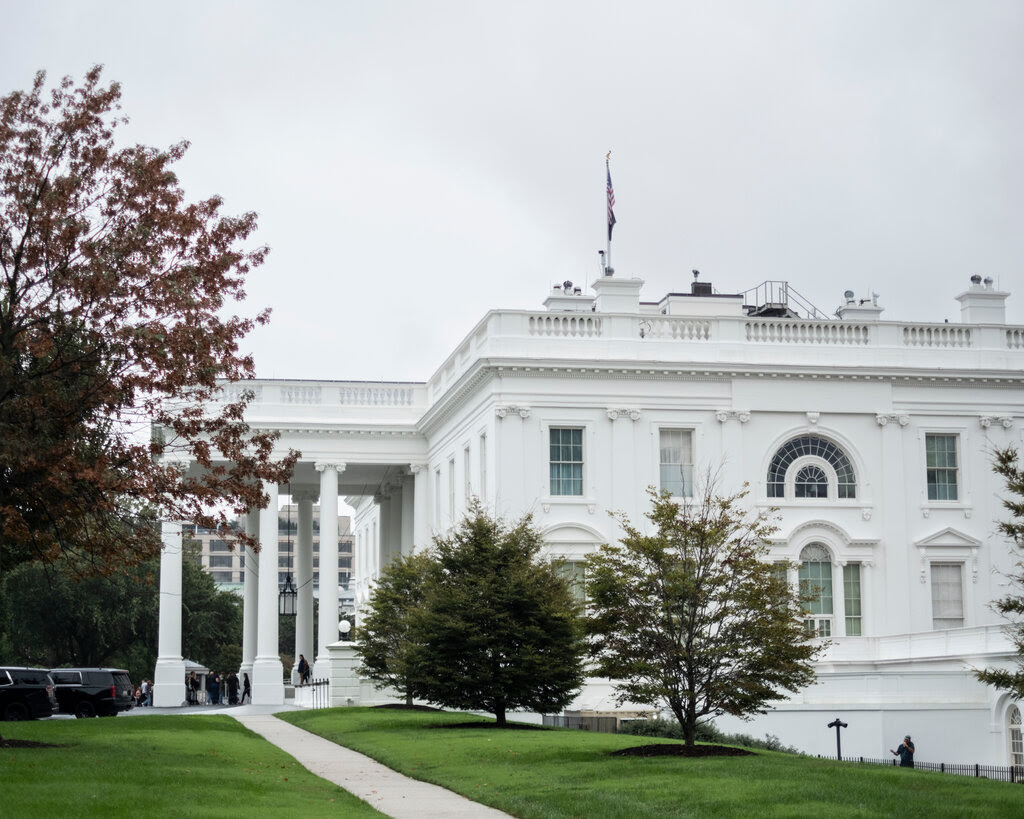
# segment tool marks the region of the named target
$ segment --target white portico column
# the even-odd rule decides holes
[[[315,658],[314,649],[313,624],[313,580],[312,541],[314,492],[302,491],[294,494],[293,498],[298,508],[298,521],[295,569],[295,582],[298,589],[295,642],[295,656],[297,664],[299,655],[304,656],[309,663]]]
[[[243,625],[242,662],[239,671],[239,681],[247,673],[252,680],[253,664],[256,654],[257,636],[258,584],[259,575],[257,554],[251,547],[246,546],[243,553],[244,565],[243,596]],[[249,509],[246,514],[245,528],[247,534],[259,540],[259,509]]]
[[[252,704],[269,705],[284,704],[283,666],[279,656],[278,602],[279,590],[278,575],[279,529],[278,488],[276,484],[265,484],[264,489],[269,497],[269,504],[259,512],[260,536],[257,631],[257,651],[253,665],[252,688]]]
[[[185,666],[181,651],[182,619],[182,525],[177,522],[163,521],[162,526],[162,545],[160,565],[158,652],[155,669],[153,691],[153,705],[157,707],[179,707],[185,702]]]
[[[313,671],[315,678],[330,678],[330,657],[327,647],[339,640],[338,573],[338,476],[345,468],[345,464],[318,462],[314,465],[320,473],[320,504],[319,629],[316,660]]]

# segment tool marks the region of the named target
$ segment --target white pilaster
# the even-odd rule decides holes
[[[426,548],[429,540],[429,522],[427,518],[427,477],[428,473],[427,464],[423,463],[417,463],[410,466],[413,479],[412,487],[413,497],[413,549],[420,550]]]
[[[253,664],[256,655],[257,635],[257,620],[259,592],[258,583],[259,574],[258,567],[258,554],[249,546],[244,548],[243,619],[242,662],[238,675],[241,681],[243,674],[249,674],[252,680]],[[259,539],[259,509],[249,509],[246,514],[246,533]]]
[[[182,524],[165,520],[162,524],[162,545],[160,567],[158,654],[154,674],[153,705],[159,707],[177,707],[182,705],[185,699],[185,666],[181,651],[182,617]]]
[[[412,555],[414,548],[414,477],[410,474],[402,476],[401,503],[401,531],[400,554],[404,556]]]
[[[313,673],[317,677],[330,677],[330,658],[327,647],[338,640],[339,607],[338,602],[338,475],[345,470],[345,464],[318,462],[314,465],[320,473],[320,506],[319,629],[316,660]]]
[[[294,497],[298,507],[298,525],[295,570],[295,581],[298,591],[295,642],[295,656],[297,664],[299,655],[304,656],[310,663],[315,657],[314,651],[313,618],[313,567],[312,554],[313,506],[314,494],[307,492],[297,492]]]
[[[284,704],[283,666],[279,656],[278,602],[279,590],[278,576],[279,528],[278,488],[276,484],[264,484],[264,490],[269,497],[268,506],[259,512],[260,536],[257,631],[257,652],[253,663],[252,690],[252,704],[269,705]]]

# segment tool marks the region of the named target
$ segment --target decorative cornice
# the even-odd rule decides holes
[[[979,415],[979,421],[982,428],[988,429],[993,423],[997,423],[1006,429],[1012,428],[1013,420],[1012,416],[1006,415],[997,416],[991,415]]]
[[[641,411],[638,409],[621,408],[617,409],[610,408],[605,411],[609,420],[614,421],[619,418],[628,418],[635,422],[639,420],[641,416]]]
[[[720,423],[724,423],[731,419],[737,420],[742,424],[748,423],[751,417],[751,412],[747,410],[720,409],[716,411],[715,416]]]
[[[531,416],[531,409],[528,407],[511,405],[499,406],[495,408],[495,414],[497,418],[502,419],[511,414],[517,415],[525,420]]]
[[[885,426],[891,421],[898,423],[900,427],[906,427],[910,421],[910,415],[903,413],[880,413],[875,415],[876,423],[880,426]]]

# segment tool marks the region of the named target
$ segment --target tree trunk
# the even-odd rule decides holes
[[[506,723],[506,713],[503,705],[496,705],[494,711],[498,727],[505,727]]]

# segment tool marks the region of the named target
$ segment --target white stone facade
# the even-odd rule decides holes
[[[883,322],[877,300],[846,299],[834,319],[809,318],[785,285],[761,286],[749,298],[716,294],[704,282],[654,303],[640,302],[641,280],[605,277],[595,281],[591,296],[556,288],[543,311],[493,311],[485,316],[426,384],[261,381],[247,419],[253,426],[281,430],[281,445],[303,451],[292,484],[324,495],[316,463],[336,464],[337,493],[356,506],[353,578],[357,603],[366,600],[372,579],[394,554],[411,552],[457,521],[473,497],[501,516],[532,512],[552,555],[575,561],[620,535],[610,512],[623,512],[640,524],[648,507],[647,486],[673,485],[686,494],[706,469],[719,470],[723,492],[749,484],[751,506],[778,509],[780,529],[771,545],[773,559],[792,561],[833,594],[810,619],[833,640],[819,666],[819,682],[757,721],[723,726],[763,736],[766,731],[812,753],[834,753],[835,734],[825,726],[837,715],[850,725],[843,735],[844,754],[879,757],[907,732],[915,736],[921,760],[1010,763],[1009,701],[974,681],[969,669],[1012,661],[1012,647],[989,603],[1005,594],[1015,558],[994,524],[1003,517],[1000,480],[990,469],[993,448],[1021,444],[1024,425],[1024,328],[1005,325],[1005,294],[978,279],[960,294],[961,323]],[[581,693],[577,708],[607,710],[609,686],[596,683]],[[335,638],[320,634],[318,663]]]

